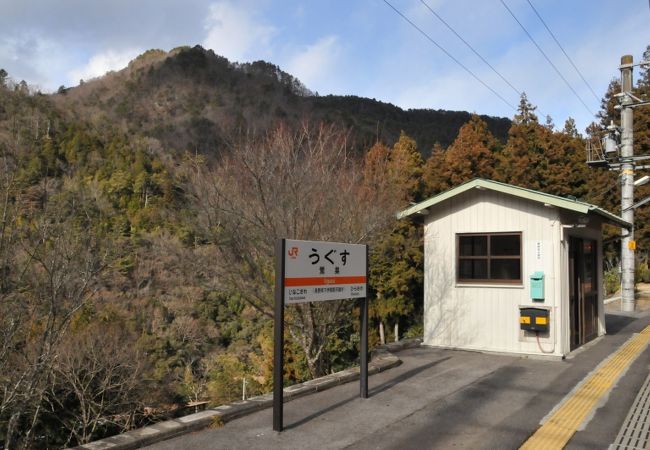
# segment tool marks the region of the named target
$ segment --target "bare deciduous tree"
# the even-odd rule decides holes
[[[3,331],[0,353],[2,369],[0,373],[0,426],[6,429],[5,448],[30,448],[42,414],[46,394],[60,345],[67,332],[71,320],[78,311],[93,298],[100,281],[99,276],[106,264],[107,256],[100,237],[94,233],[86,219],[89,211],[83,209],[83,199],[74,195],[48,204],[43,212],[33,217],[16,215],[14,208],[10,238],[5,232],[2,256],[5,288],[0,293],[0,318],[8,331]]]
[[[100,323],[88,327],[64,338],[54,366],[54,379],[48,397],[51,409],[68,433],[67,447],[72,442],[83,444],[91,441],[99,429],[108,427],[121,432],[133,427],[133,416],[141,406],[137,400],[139,396],[137,392],[142,385],[143,363],[144,357],[134,346],[135,339],[124,327],[123,323],[104,324]]]
[[[385,191],[365,189],[363,165],[348,155],[346,133],[333,126],[312,127],[305,125],[295,130],[280,126],[262,138],[240,136],[213,169],[198,161],[188,164],[189,189],[195,198],[199,219],[215,253],[207,251],[215,284],[240,291],[249,303],[263,313],[272,316],[274,273],[274,243],[281,238],[352,242],[367,242],[393,219],[396,208],[395,198]],[[320,375],[324,369],[323,352],[328,338],[349,322],[352,303],[340,301],[298,305],[289,308],[287,314],[288,329],[303,350],[312,376]]]

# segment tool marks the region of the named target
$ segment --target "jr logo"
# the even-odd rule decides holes
[[[299,249],[300,248],[293,246],[295,247],[291,247],[288,251],[288,256],[292,259],[296,259],[298,255]]]

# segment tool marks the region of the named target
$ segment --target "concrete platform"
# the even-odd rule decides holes
[[[148,447],[157,450],[170,449],[301,448],[337,449],[344,448],[420,449],[425,448],[517,448],[537,430],[545,417],[577,386],[609,356],[650,323],[650,318],[646,312],[634,316],[611,314],[607,316],[610,334],[568,360],[553,361],[420,347],[398,353],[403,365],[370,377],[370,399],[358,399],[358,385],[354,383],[341,385],[327,391],[303,397],[285,405],[285,432],[272,432],[272,413],[270,409],[261,410],[233,421],[220,428],[201,430]],[[571,437],[566,448],[606,448],[614,442],[638,391],[648,374],[649,352],[647,348],[626,370]]]

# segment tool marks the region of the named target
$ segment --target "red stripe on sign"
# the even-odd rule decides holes
[[[335,285],[348,284],[366,284],[366,276],[338,276],[336,277],[313,277],[291,278],[285,278],[284,283],[286,287],[309,286]]]

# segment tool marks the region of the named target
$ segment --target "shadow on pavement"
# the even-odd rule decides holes
[[[626,327],[633,322],[638,318],[621,315],[615,314],[606,314],[605,317],[606,327],[606,331],[608,335],[613,335],[617,334]]]
[[[374,388],[369,390],[369,396],[373,396],[379,394],[408,379],[423,371],[441,363],[451,358],[451,356],[448,356],[419,367],[414,368]]]
[[[412,369],[374,388],[369,390],[369,397],[371,397],[387,390],[399,383],[404,381],[414,376],[451,358],[451,356],[449,356]],[[359,398],[357,395],[356,395],[333,404],[315,413],[305,417],[298,421],[284,427],[286,429],[291,429],[296,428],[316,418],[340,407]]]
[[[488,447],[472,442],[472,433],[488,426],[493,429],[502,425],[501,421],[495,418],[508,411],[507,398],[523,388],[520,384],[521,376],[526,373],[526,368],[509,365],[496,369],[447,397],[443,401],[432,403],[415,414],[429,416],[436,422],[434,427],[430,421],[413,426],[408,435],[401,434],[401,439],[391,443],[392,448],[406,449],[463,448],[518,448],[516,447],[492,446]],[[504,409],[490,416],[490,407],[496,402],[502,402]],[[458,445],[457,441],[460,436],[463,440],[463,445]],[[384,437],[380,434],[376,438],[380,440]]]

